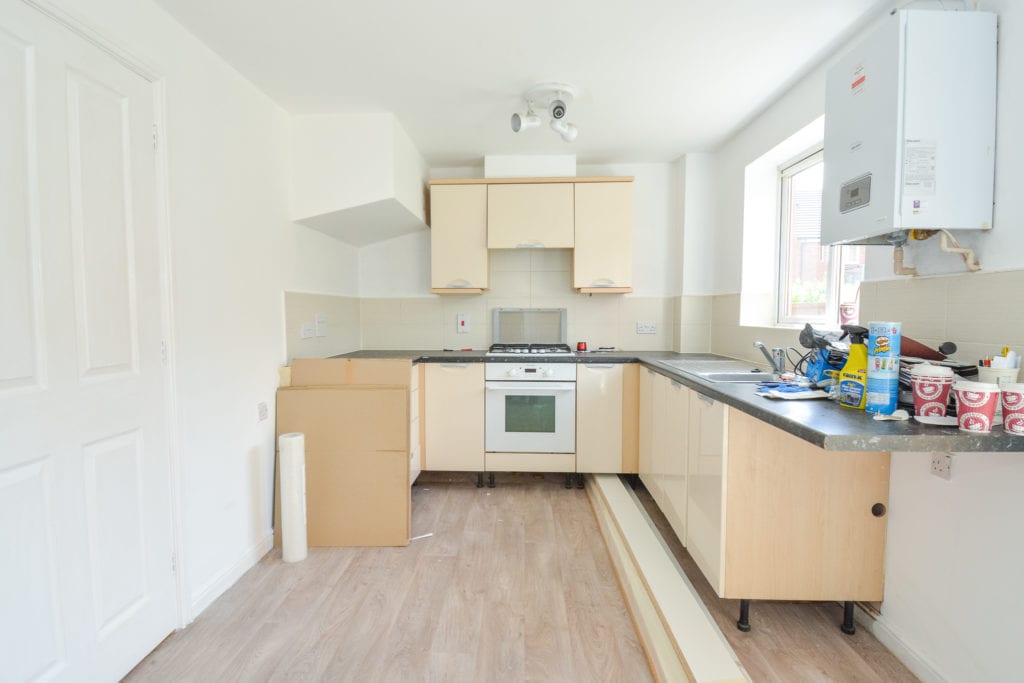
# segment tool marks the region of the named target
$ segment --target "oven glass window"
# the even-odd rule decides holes
[[[516,395],[505,397],[505,433],[555,433],[556,429],[555,396],[533,396]]]

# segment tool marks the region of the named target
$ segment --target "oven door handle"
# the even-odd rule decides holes
[[[576,387],[575,383],[569,382],[486,382],[486,391],[521,394],[527,394],[562,393],[575,391]]]

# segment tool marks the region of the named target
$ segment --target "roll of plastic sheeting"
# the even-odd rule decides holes
[[[281,509],[281,533],[283,558],[285,562],[298,562],[304,560],[307,555],[306,499],[305,474],[305,450],[303,433],[288,433],[279,435]]]

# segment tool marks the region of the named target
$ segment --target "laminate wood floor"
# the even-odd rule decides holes
[[[561,476],[499,475],[497,489],[476,489],[474,476],[424,473],[413,491],[413,536],[434,533],[403,548],[317,548],[301,563],[286,565],[275,548],[187,628],[170,636],[125,678],[130,681],[226,681],[303,680],[358,681],[650,681],[651,675],[584,490],[563,490]]]
[[[859,683],[917,681],[916,677],[871,634],[859,626],[853,637],[841,634],[842,609],[838,604],[770,601],[752,601],[750,610],[751,632],[741,633],[735,625],[739,612],[739,600],[727,600],[719,598],[679,540],[649,493],[640,485],[635,489],[638,497],[673,554],[752,680],[786,683],[829,681],[846,681]]]

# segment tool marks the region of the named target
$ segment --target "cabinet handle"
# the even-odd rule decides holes
[[[608,364],[589,363],[585,363],[584,366],[591,368],[614,368],[616,364],[606,363]]]
[[[467,368],[469,363],[440,363],[440,366],[444,368]]]
[[[469,288],[472,286],[470,282],[464,279],[457,279],[447,284],[445,288]]]
[[[702,394],[698,392],[696,394],[699,399],[707,405],[712,407],[717,402],[713,399]]]
[[[873,516],[878,517],[883,517],[886,513],[886,506],[881,503],[877,503],[872,506],[871,511]]]
[[[540,248],[544,248],[544,244],[542,242],[534,241],[535,242],[521,243],[517,244],[516,247],[517,249]]]
[[[597,278],[588,286],[600,288],[603,287],[609,288],[617,286],[614,280],[607,278]]]

